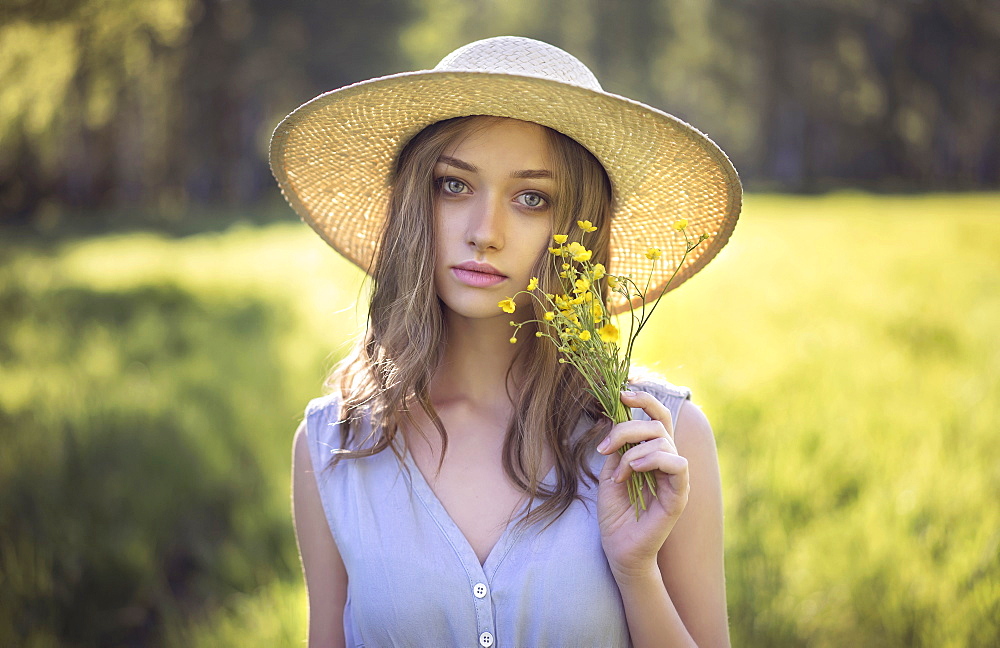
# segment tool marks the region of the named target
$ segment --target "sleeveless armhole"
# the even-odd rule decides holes
[[[328,483],[333,477],[334,470],[331,466],[335,451],[341,446],[339,428],[339,400],[334,394],[311,400],[305,411],[306,434],[313,470],[325,516],[335,542],[340,546],[334,514],[333,489],[328,487]]]
[[[649,393],[668,408],[671,414],[673,427],[676,430],[680,410],[684,402],[691,400],[691,390],[685,387],[680,387],[659,378],[644,378],[630,384],[633,390]],[[642,409],[633,408],[632,413],[633,420],[651,420]]]

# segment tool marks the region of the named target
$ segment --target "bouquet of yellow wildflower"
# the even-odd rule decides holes
[[[556,346],[561,355],[559,362],[572,364],[584,378],[588,386],[586,390],[597,399],[606,415],[616,424],[631,420],[631,411],[621,402],[620,393],[626,387],[635,340],[654,311],[690,252],[708,237],[707,233],[692,237],[688,232],[686,218],[673,223],[673,228],[684,235],[686,244],[684,253],[657,299],[647,308],[645,298],[656,263],[660,261],[661,251],[651,247],[645,255],[653,264],[642,289],[630,276],[616,276],[608,273],[603,263],[591,263],[592,252],[578,242],[568,242],[568,234],[556,234],[553,238],[555,246],[549,249],[560,280],[560,293],[551,294],[538,290],[539,280],[533,276],[527,287],[512,297],[500,301],[498,305],[504,312],[513,313],[517,295],[530,294],[545,310],[541,320],[534,319],[510,323],[516,329],[509,342],[515,343],[522,326],[537,324],[536,336],[547,338]],[[641,309],[630,308],[632,324],[623,353],[619,329],[611,320],[605,306],[603,285],[611,291],[620,294],[628,304],[641,303]],[[646,508],[643,485],[655,496],[655,478],[648,472],[634,472],[628,484],[628,492],[637,516]],[[577,221],[578,227],[586,233],[597,230],[589,220]],[[619,452],[623,453],[634,444],[626,444]]]

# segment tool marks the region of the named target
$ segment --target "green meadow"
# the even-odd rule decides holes
[[[703,273],[668,296],[637,346],[640,363],[691,389],[715,427],[724,482],[729,610],[734,646],[993,646],[1000,637],[1000,194],[875,197],[860,193],[821,197],[747,196],[744,215],[729,246]],[[307,400],[321,393],[323,377],[362,326],[360,275],[300,223],[281,222],[173,237],[141,232],[48,239],[0,230],[0,646],[258,646],[303,645],[307,609],[289,514],[289,443]]]

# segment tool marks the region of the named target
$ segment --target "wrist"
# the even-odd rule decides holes
[[[641,589],[658,585],[662,586],[662,576],[655,558],[642,564],[625,567],[612,565],[611,569],[613,577],[620,588],[637,588]]]

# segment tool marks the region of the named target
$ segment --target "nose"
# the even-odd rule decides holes
[[[468,229],[468,243],[480,251],[490,249],[498,250],[503,247],[505,239],[504,225],[505,216],[501,197],[483,196],[482,204],[477,206],[470,218]]]

